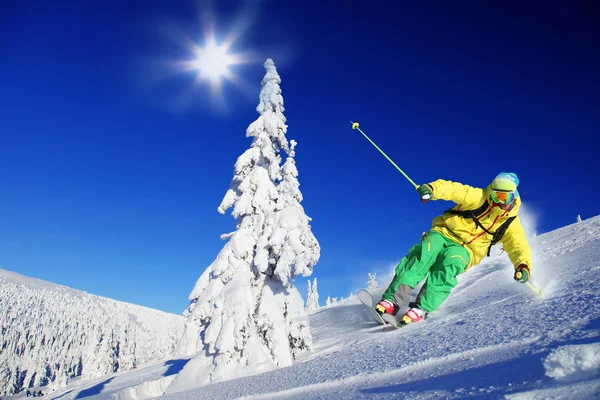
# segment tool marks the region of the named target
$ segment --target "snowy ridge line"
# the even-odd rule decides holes
[[[143,366],[170,357],[183,331],[184,317],[101,297],[39,280],[29,278],[0,269],[0,366],[0,395],[11,395],[27,389],[45,387],[46,391],[64,387],[73,378],[90,379]]]
[[[12,271],[7,270],[0,268],[0,286],[6,283],[21,285],[29,289],[37,289],[49,292],[50,293],[69,293],[75,296],[87,296],[96,298],[102,302],[120,304],[126,304],[135,309],[144,310],[160,314],[174,315],[179,316],[179,314],[174,314],[158,310],[150,307],[122,301],[88,292],[76,289],[60,284],[58,284],[27,276],[21,275]]]
[[[536,248],[541,261],[545,261],[568,252],[571,252],[588,245],[590,242],[599,240],[600,230],[600,216],[596,216],[578,223],[574,223],[540,235],[531,239],[532,243],[532,247]]]
[[[416,361],[400,368],[385,371],[369,373],[364,373],[337,380],[328,381],[275,392],[241,396],[235,398],[240,400],[263,399],[276,399],[299,394],[305,395],[309,392],[319,391],[322,395],[325,391],[332,390],[336,390],[337,387],[356,386],[360,384],[371,383],[375,380],[387,380],[415,372],[427,367],[429,368],[438,366],[442,366],[450,362],[472,359],[476,356],[481,356],[491,354],[496,352],[522,348],[539,340],[539,338],[528,338],[524,340],[517,340],[504,344],[492,345],[439,357],[434,357],[420,361]],[[493,358],[488,362],[496,362],[499,358]]]

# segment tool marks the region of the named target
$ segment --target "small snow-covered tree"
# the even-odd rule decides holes
[[[579,215],[577,215],[576,221],[577,223],[582,222],[581,216]]]
[[[228,240],[216,258],[201,275],[189,296],[190,304],[184,313],[187,318],[186,328],[177,350],[179,355],[193,356],[167,389],[167,393],[173,393],[250,372],[254,373],[291,365],[299,352],[309,350],[312,344],[307,315],[301,295],[293,285],[293,280],[296,275],[309,276],[320,255],[319,245],[310,231],[309,220],[300,204],[301,196],[293,159],[295,141],[291,151],[286,136],[287,128],[280,86],[281,80],[272,60],[268,59],[264,64],[266,73],[263,79],[257,109],[259,116],[247,129],[246,136],[253,138],[251,146],[236,161],[231,185],[218,208],[221,214],[233,206],[232,215],[236,220],[236,231],[221,237]],[[281,166],[281,150],[290,153],[285,166]]]
[[[326,306],[330,306],[332,304],[332,300],[331,300],[330,296],[328,296],[325,303]]]
[[[378,287],[379,289],[379,284],[377,280],[376,273],[370,274],[372,273],[368,273],[368,281],[366,282],[367,286],[367,290],[372,291],[377,289]]]
[[[308,279],[308,288],[306,304],[306,308],[307,312],[316,311],[319,307],[319,303],[318,305],[319,298],[317,286],[317,279],[315,276],[313,283]]]

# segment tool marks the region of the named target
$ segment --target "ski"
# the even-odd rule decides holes
[[[371,293],[364,289],[360,289],[357,293],[358,298],[363,304],[367,310],[372,320],[381,324],[382,325],[386,325],[386,322],[379,313],[375,310]]]
[[[398,322],[394,316],[390,314],[384,314],[383,313],[382,318],[388,325],[392,325],[394,327],[398,329],[405,325],[398,326]]]
[[[400,329],[407,326],[412,324],[406,324],[398,321],[395,316],[393,316],[389,314],[383,314],[382,318],[386,321],[388,325],[391,325],[397,329]]]

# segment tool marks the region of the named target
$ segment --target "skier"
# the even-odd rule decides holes
[[[473,266],[478,265],[485,256],[489,256],[491,247],[501,242],[515,268],[514,279],[521,283],[527,282],[530,276],[532,261],[531,251],[518,215],[521,202],[517,187],[520,181],[514,173],[501,172],[487,188],[483,189],[441,179],[427,184],[417,186],[417,190],[423,201],[443,199],[454,202],[455,205],[433,220],[431,229],[422,236],[420,243],[411,247],[408,253],[400,262],[396,268],[394,277],[375,308],[379,314],[388,313],[395,316],[406,300],[410,291],[429,274],[425,283],[415,302],[409,303],[409,309],[401,318],[399,324],[404,325],[420,321],[430,312],[435,311],[446,299],[457,282],[456,276]]]

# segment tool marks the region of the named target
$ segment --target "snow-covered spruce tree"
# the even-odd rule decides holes
[[[302,297],[292,282],[297,275],[309,276],[320,255],[320,248],[310,229],[309,220],[300,204],[301,197],[294,160],[294,141],[291,152],[286,137],[287,128],[280,86],[280,79],[272,59],[265,62],[266,73],[263,79],[257,111],[260,115],[247,129],[246,136],[254,138],[251,145],[237,160],[231,185],[218,208],[221,214],[233,206],[232,215],[236,220],[236,230],[221,237],[228,240],[213,263],[201,275],[189,297],[191,303],[183,315],[187,317],[186,329],[178,348],[179,355],[193,356],[166,391],[171,393],[236,376],[255,373],[291,365],[299,352],[311,349],[312,339]],[[285,165],[281,166],[281,149],[290,153]]]
[[[315,277],[311,286],[311,282],[312,281],[308,280],[308,288],[306,304],[306,308],[307,312],[311,312],[317,310],[319,307],[319,303],[318,305],[319,298],[317,286],[317,278]]]
[[[372,291],[373,291],[379,288],[379,284],[377,280],[376,273],[370,274],[372,273],[368,273],[368,281],[366,282],[367,286],[367,290]]]
[[[581,216],[579,215],[577,215],[576,222],[582,222]]]

